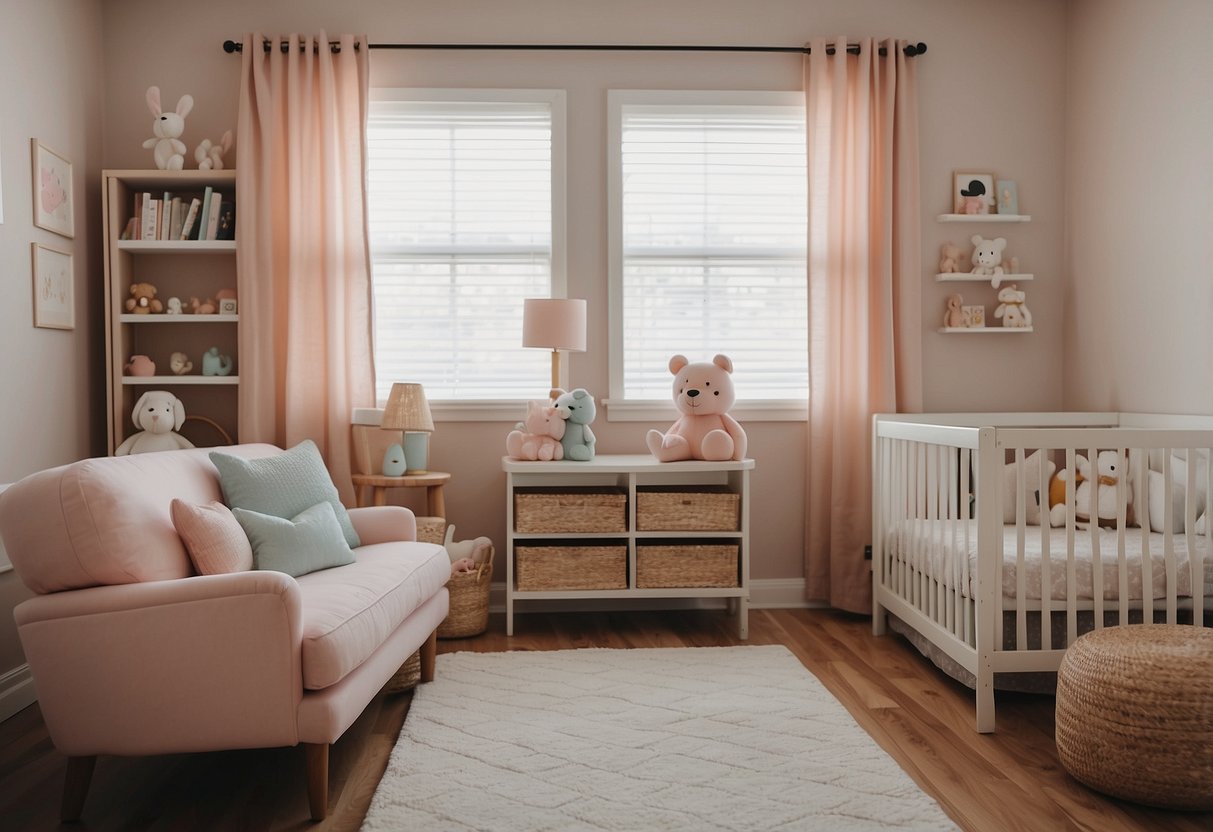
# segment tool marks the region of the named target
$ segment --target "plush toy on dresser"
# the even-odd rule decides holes
[[[566,429],[566,423],[557,413],[556,409],[545,402],[530,401],[525,422],[518,425],[507,437],[506,444],[508,456],[516,460],[535,461],[559,460],[563,459],[563,447],[561,441]]]
[[[140,430],[121,443],[115,451],[115,456],[190,448],[195,447],[190,441],[176,432],[185,421],[184,405],[176,396],[166,391],[146,391],[137,401],[132,412],[132,420]]]
[[[747,448],[747,436],[740,424],[727,413],[735,399],[732,377],[733,364],[727,356],[718,353],[711,362],[690,363],[683,355],[672,356],[668,366],[674,377],[672,393],[675,405],[682,415],[664,434],[656,430],[647,431],[646,443],[652,455],[662,462],[692,459],[719,461],[744,459]]]
[[[550,392],[557,415],[565,421],[565,430],[561,441],[564,459],[579,461],[591,461],[594,457],[596,439],[589,426],[596,417],[596,409],[593,397],[583,388],[577,388],[569,392],[554,387]]]

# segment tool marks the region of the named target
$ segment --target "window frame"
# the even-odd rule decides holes
[[[623,255],[622,108],[630,104],[798,106],[804,107],[803,93],[796,91],[649,90],[613,89],[607,93],[608,119],[607,141],[608,255],[608,353],[609,396],[602,402],[608,421],[644,421],[673,418],[678,415],[671,400],[631,399],[624,398],[623,337]],[[736,417],[752,421],[806,421],[808,417],[808,400],[751,399],[736,404],[729,412]]]
[[[567,298],[567,94],[565,89],[527,88],[480,88],[388,87],[371,88],[371,101],[416,102],[474,102],[547,104],[551,109],[551,267],[550,297]],[[508,421],[517,419],[522,405],[527,399],[488,399],[466,400],[429,398],[432,418],[438,421]],[[563,363],[561,383],[567,386],[568,361]],[[377,398],[377,408],[385,407],[386,401]],[[374,418],[364,410],[361,418]],[[520,343],[522,321],[518,321]]]

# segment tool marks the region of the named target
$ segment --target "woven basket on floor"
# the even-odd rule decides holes
[[[438,637],[443,639],[471,637],[483,633],[487,628],[492,569],[493,548],[489,547],[487,558],[475,571],[453,573],[447,584],[450,600],[449,613],[437,630]]]
[[[1103,793],[1144,804],[1172,809],[1213,810],[1213,630],[1187,625],[1144,625],[1117,626],[1094,631],[1076,640],[1066,652],[1058,672],[1056,703],[1056,740],[1061,763],[1076,779]]]
[[[446,530],[446,521],[444,517],[415,516],[417,531],[417,541],[422,542],[435,543],[440,545],[444,543],[444,538]]]
[[[396,673],[389,679],[383,689],[388,693],[399,693],[411,690],[419,684],[421,664],[420,651],[416,651],[409,657]]]

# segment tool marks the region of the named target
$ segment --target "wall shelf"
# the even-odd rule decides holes
[[[121,383],[126,386],[137,385],[239,385],[239,377],[235,375],[220,376],[185,375],[124,376]]]
[[[936,282],[974,282],[987,283],[991,282],[992,276],[975,275],[968,273],[939,273],[935,275]],[[1008,274],[999,275],[1001,283],[1014,283],[1030,281],[1034,279],[1034,274]]]
[[[199,241],[183,240],[179,241],[167,240],[119,240],[116,248],[120,251],[147,253],[223,254],[236,252],[237,248],[235,240],[213,240]]]
[[[234,323],[239,321],[239,314],[211,314],[203,315],[189,314],[171,315],[162,313],[144,314],[124,313],[119,316],[119,322],[126,324],[179,324]]]
[[[1034,332],[1034,327],[994,327],[986,326],[984,327],[940,327],[937,331],[944,334],[992,334],[996,333],[1003,334],[1024,334]]]
[[[1019,214],[992,214],[976,215],[945,213],[937,216],[937,222],[963,222],[994,223],[999,222],[1014,223],[1031,222],[1031,216]]]

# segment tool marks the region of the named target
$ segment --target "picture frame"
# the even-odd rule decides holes
[[[218,310],[219,314],[226,314],[233,315],[238,313],[238,303],[236,299],[232,298],[223,298],[218,301]]]
[[[33,209],[33,221],[36,226],[68,238],[74,238],[74,206],[72,168],[71,162],[48,147],[36,138],[31,138]]]
[[[1018,204],[1017,181],[998,179],[996,183],[996,194],[997,213],[1003,215],[1016,215],[1020,213]]]
[[[962,317],[962,325],[967,328],[981,328],[985,326],[984,305],[962,305],[961,309]]]
[[[993,173],[956,171],[953,176],[953,209],[955,214],[993,214],[995,190],[995,182]]]
[[[36,243],[31,243],[33,283],[33,314],[35,327],[68,330],[73,330],[75,325],[74,282],[73,257],[70,253]]]

